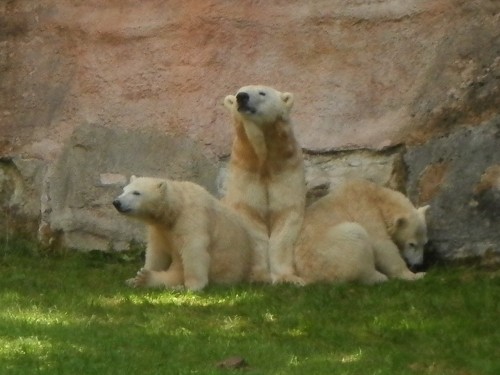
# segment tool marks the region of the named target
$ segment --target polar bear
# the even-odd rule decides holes
[[[306,209],[303,227],[295,248],[295,258],[297,274],[303,279],[305,284],[317,282],[359,282],[365,284],[374,284],[388,280],[387,276],[376,270],[375,263],[375,257],[369,234],[360,224],[353,222],[344,222],[334,225],[329,225],[331,213],[320,209],[322,204],[317,202]]]
[[[302,280],[295,275],[293,256],[293,249],[302,224],[305,206],[306,185],[302,152],[294,135],[289,116],[293,103],[293,94],[285,92],[281,92],[269,87],[257,85],[241,87],[236,94],[226,96],[224,104],[232,114],[235,134],[228,170],[228,177],[224,202],[242,214],[253,229],[253,235],[257,240],[259,256],[255,258],[252,271],[255,278],[266,281],[270,278],[272,282],[291,282],[301,284]]]
[[[191,182],[132,176],[128,185],[124,187],[123,192],[112,203],[120,213],[138,219],[147,225],[148,235],[145,264],[135,277],[126,282],[135,287],[150,287],[185,288],[195,291],[203,289],[208,283],[234,283],[249,280],[252,257],[252,240],[243,222],[237,213],[222,204],[202,187]]]
[[[299,275],[307,281],[314,281],[336,279],[353,279],[352,271],[357,279],[370,283],[384,280],[379,274],[364,269],[369,264],[387,277],[414,280],[421,278],[425,273],[414,273],[409,270],[406,263],[415,266],[422,263],[424,246],[427,241],[427,232],[425,213],[430,206],[417,208],[401,193],[375,184],[365,180],[352,180],[344,183],[335,190],[314,203],[307,209],[303,228],[295,251],[296,265]],[[362,270],[353,271],[350,267],[355,267],[356,263],[351,257],[365,260],[357,263]],[[345,227],[347,221],[357,224],[360,228]],[[339,272],[352,272],[347,276],[337,276]],[[313,259],[318,255],[320,259]],[[366,235],[360,233],[365,231]]]

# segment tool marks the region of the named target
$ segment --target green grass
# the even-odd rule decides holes
[[[138,258],[116,255],[71,253],[48,256],[33,249],[29,242],[1,240],[0,245],[0,374],[7,374],[256,374],[432,374],[447,375],[500,374],[500,273],[469,267],[435,268],[424,279],[414,283],[395,281],[372,287],[351,284],[309,286],[301,289],[293,286],[243,285],[231,287],[212,286],[202,293],[191,293],[129,289],[123,281],[134,274],[141,264]],[[232,356],[242,356],[250,365],[244,369],[218,369],[216,363]]]

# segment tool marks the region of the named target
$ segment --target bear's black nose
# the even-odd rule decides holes
[[[121,202],[117,199],[115,199],[112,203],[116,209],[120,210],[121,206]]]
[[[241,104],[245,104],[247,103],[249,99],[249,95],[245,92],[240,92],[236,95],[237,103],[241,105]]]

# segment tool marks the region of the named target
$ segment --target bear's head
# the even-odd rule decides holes
[[[270,87],[259,85],[245,86],[239,89],[236,95],[228,95],[224,100],[224,105],[232,112],[235,117],[252,122],[258,125],[263,125],[273,123],[279,120],[288,121],[290,111],[293,105],[293,94],[286,92],[281,92]]]
[[[123,193],[116,198],[113,202],[114,207],[121,213],[133,217],[144,220],[154,219],[162,215],[162,211],[167,193],[167,181],[161,179],[145,177],[139,177],[131,176],[130,183],[123,188]]]
[[[427,228],[425,216],[425,212],[429,209],[429,205],[415,209],[407,215],[402,215],[395,218],[390,232],[392,239],[398,247],[403,257],[409,266],[412,267],[420,265],[423,263],[424,253],[424,246],[427,242]]]

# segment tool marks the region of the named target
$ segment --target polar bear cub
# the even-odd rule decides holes
[[[347,218],[360,224],[366,229],[370,236],[374,250],[377,269],[391,278],[398,278],[410,280],[418,279],[424,276],[424,272],[412,273],[406,265],[415,266],[422,264],[424,255],[424,246],[428,240],[425,214],[430,206],[416,208],[406,196],[399,192],[376,184],[367,180],[355,179],[346,182],[327,196],[324,202],[325,207],[335,211],[339,217]]]
[[[385,277],[415,280],[423,277],[425,273],[414,273],[409,270],[407,264],[415,266],[423,262],[424,245],[427,241],[427,230],[425,214],[429,206],[417,208],[401,193],[375,184],[365,180],[351,180],[311,205],[307,210],[302,232],[295,250],[296,266],[299,274],[308,282],[342,280],[357,280],[368,283],[384,281]]]
[[[242,214],[253,229],[253,235],[257,240],[259,256],[255,258],[252,271],[256,278],[264,281],[270,278],[274,282],[291,282],[301,284],[302,280],[294,274],[293,248],[302,224],[305,206],[306,186],[302,151],[294,135],[290,119],[290,112],[293,105],[293,95],[267,86],[252,85],[240,88],[235,95],[227,95],[223,103],[232,115],[235,133],[228,171],[227,190],[223,201]]]
[[[371,284],[383,282],[388,280],[387,276],[376,270],[375,265],[375,257],[369,234],[360,224],[353,222],[344,222],[331,226],[326,215],[313,205],[307,209],[303,227],[295,251],[295,257],[297,273],[303,279],[305,284],[317,282],[359,282],[365,284]]]
[[[203,289],[208,283],[233,283],[249,280],[250,268],[252,260],[252,241],[246,228],[239,215],[223,205],[202,187],[191,182],[132,176],[128,185],[124,187],[123,192],[112,203],[120,213],[138,219],[146,224],[148,232],[145,264],[135,277],[126,281],[129,285],[137,287],[149,287],[186,288],[194,291]]]

